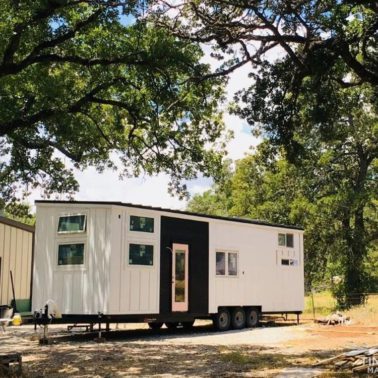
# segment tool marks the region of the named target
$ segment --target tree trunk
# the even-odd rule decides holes
[[[353,198],[351,198],[351,204],[353,209],[353,230],[350,235],[350,238],[347,245],[349,254],[347,263],[345,280],[346,298],[346,302],[347,306],[362,304],[364,300],[365,284],[363,266],[363,262],[367,252],[365,236],[364,209],[366,202],[365,184],[367,176],[368,164],[368,160],[362,149],[357,147],[358,159],[358,171],[355,184],[353,188]]]

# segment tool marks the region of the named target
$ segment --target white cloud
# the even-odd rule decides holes
[[[75,199],[80,200],[107,201],[118,201],[139,204],[172,208],[179,209],[184,209],[186,205],[186,201],[181,201],[176,197],[170,196],[167,191],[169,180],[169,176],[162,174],[151,177],[147,176],[136,178],[127,178],[123,180],[119,180],[117,172],[105,172],[101,174],[98,173],[92,168],[80,173],[77,177],[80,184],[80,190]]]

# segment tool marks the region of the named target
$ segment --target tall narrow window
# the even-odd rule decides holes
[[[185,302],[185,251],[177,250],[175,252],[175,302]]]
[[[70,215],[66,216],[60,216],[59,218],[58,229],[58,233],[80,233],[85,232],[86,226],[86,216],[84,215]]]
[[[236,276],[237,274],[238,266],[237,268],[238,262],[238,258],[237,260],[238,254],[236,253],[228,253],[228,275],[232,276]]]
[[[290,248],[294,247],[294,241],[293,234],[286,234],[286,246],[288,247],[292,247]]]
[[[216,275],[225,275],[226,261],[225,256],[225,252],[216,252]]]
[[[279,233],[278,236],[278,245],[281,246],[286,246],[286,234]]]

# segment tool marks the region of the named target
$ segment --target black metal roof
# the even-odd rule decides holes
[[[36,200],[35,203],[49,203],[70,204],[93,205],[112,205],[128,207],[142,209],[160,211],[172,213],[181,214],[205,218],[216,219],[235,222],[252,224],[259,225],[292,229],[299,230],[303,230],[303,228],[298,226],[281,224],[271,223],[264,221],[248,219],[244,218],[210,215],[186,211],[163,208],[159,207],[149,206],[137,204],[125,203],[117,201],[74,201],[52,200]]]

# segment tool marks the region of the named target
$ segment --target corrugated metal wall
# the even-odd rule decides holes
[[[33,228],[5,218],[0,218],[0,257],[1,261],[0,274],[0,304],[9,304],[13,298],[10,276],[10,271],[12,271],[15,285],[15,295],[17,300],[29,300],[31,295],[32,264],[33,244]]]

